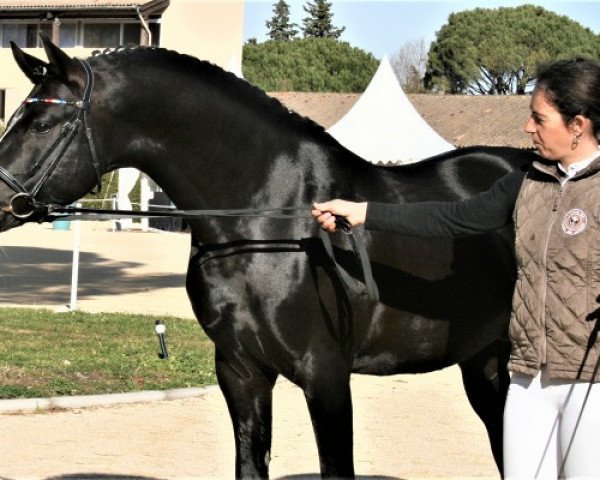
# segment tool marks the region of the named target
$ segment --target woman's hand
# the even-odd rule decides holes
[[[367,207],[367,202],[358,203],[336,199],[326,202],[313,204],[312,214],[323,229],[333,232],[336,230],[335,215],[345,217],[352,227],[365,223]]]

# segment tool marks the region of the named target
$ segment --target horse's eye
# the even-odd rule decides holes
[[[38,134],[44,134],[49,132],[51,128],[51,125],[47,123],[40,121],[38,121],[34,123],[33,128],[34,132]]]

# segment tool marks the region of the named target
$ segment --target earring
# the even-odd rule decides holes
[[[574,136],[573,140],[571,144],[571,150],[575,150],[578,147],[581,135],[581,133],[575,133]]]

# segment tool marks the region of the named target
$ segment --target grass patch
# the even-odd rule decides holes
[[[30,397],[43,397],[65,395],[81,395],[203,386],[216,383],[214,368],[214,347],[195,320],[175,318],[121,314],[93,314],[78,312],[55,313],[45,310],[2,308],[0,312],[0,398]],[[165,321],[169,360],[159,359],[159,343],[154,331],[155,320]]]

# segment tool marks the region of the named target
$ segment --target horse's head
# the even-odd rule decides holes
[[[92,189],[99,180],[100,173],[94,151],[93,141],[86,136],[87,120],[87,111],[93,86],[93,75],[87,63],[70,57],[44,37],[43,43],[49,61],[45,62],[25,53],[12,43],[13,56],[21,69],[34,85],[33,90],[10,120],[0,143],[0,231],[8,229],[29,221],[40,221],[46,218],[45,204],[65,205],[78,199]]]

